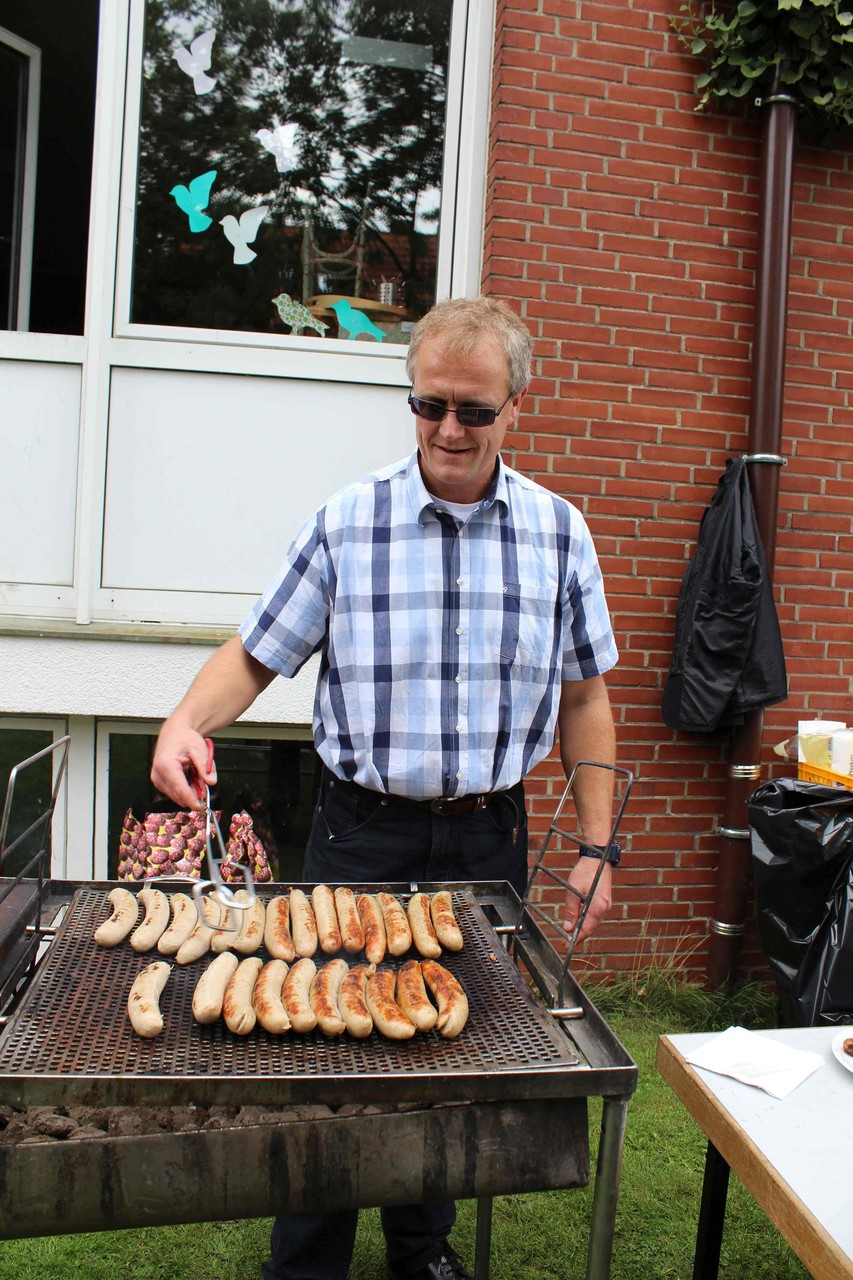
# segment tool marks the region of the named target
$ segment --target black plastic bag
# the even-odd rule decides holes
[[[853,1023],[853,791],[783,778],[763,784],[748,800],[758,933],[779,990],[781,1025],[796,1026]]]

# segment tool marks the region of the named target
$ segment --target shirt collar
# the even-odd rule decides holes
[[[423,525],[428,512],[434,514],[436,507],[435,500],[425,487],[418,463],[418,452],[416,449],[407,463],[406,482],[410,500],[419,524]],[[488,492],[478,507],[480,512],[488,511],[493,505],[498,504],[498,514],[503,518],[507,514],[509,507],[507,492],[506,470],[502,458],[498,455],[496,472]]]

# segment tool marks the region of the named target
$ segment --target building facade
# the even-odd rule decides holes
[[[670,30],[677,0],[586,3],[579,0],[447,0],[442,5],[284,4],[250,6],[144,0],[40,6],[35,16],[0,0],[0,60],[10,73],[4,157],[0,356],[2,483],[0,558],[0,759],[3,769],[69,732],[68,778],[54,828],[53,871],[69,878],[114,875],[123,814],[155,804],[146,780],[154,734],[207,656],[231,633],[276,567],[299,522],[334,489],[412,447],[404,363],[408,329],[434,298],[482,291],[509,299],[536,335],[535,379],[506,460],[579,505],[599,550],[622,661],[609,678],[622,763],[636,772],[613,920],[578,961],[596,973],[658,962],[701,972],[714,896],[728,737],[675,734],[660,719],[660,694],[671,656],[676,599],[703,512],[729,457],[747,449],[761,125],[733,116],[696,115],[692,62]],[[853,496],[850,385],[853,368],[853,180],[849,154],[798,149],[795,167],[785,415],[775,577],[791,696],[766,715],[762,774],[789,770],[771,751],[805,717],[853,718],[849,632]],[[314,784],[310,732],[314,669],[275,682],[239,724],[216,740],[225,807],[247,806],[277,853],[281,878],[295,877]],[[563,787],[556,757],[529,779],[534,839],[545,831]],[[754,930],[748,925],[743,959],[761,970]]]

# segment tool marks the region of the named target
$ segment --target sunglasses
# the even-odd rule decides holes
[[[410,393],[408,397],[408,403],[416,416],[433,423],[440,423],[448,413],[454,414],[461,426],[476,428],[484,428],[493,425],[499,415],[512,397],[511,391],[501,406],[497,408],[482,406],[462,406],[452,409],[440,402],[435,402],[417,397]]]

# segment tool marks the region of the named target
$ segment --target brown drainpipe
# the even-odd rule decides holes
[[[793,164],[796,128],[796,100],[779,90],[779,70],[772,92],[761,104],[768,108],[764,120],[757,261],[755,289],[751,401],[748,440],[751,491],[771,582],[773,574],[777,523],[779,470],[786,460],[780,454],[784,397]],[[711,920],[706,984],[709,989],[730,988],[737,977],[750,877],[750,838],[746,801],[759,782],[763,721],[763,711],[748,713],[742,726],[733,733],[729,748],[723,820],[719,827],[720,849],[715,902]]]

